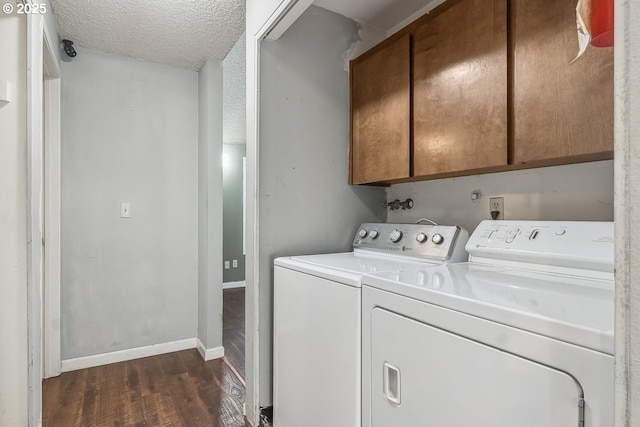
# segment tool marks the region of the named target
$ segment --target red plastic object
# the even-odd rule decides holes
[[[591,9],[592,7],[591,26],[591,45],[595,47],[612,47],[614,42],[614,0],[592,0]]]

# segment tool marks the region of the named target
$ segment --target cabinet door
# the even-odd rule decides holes
[[[458,172],[507,165],[507,9],[505,0],[450,0],[451,4],[446,4],[415,32],[413,54],[413,106],[414,139],[413,158],[414,176]]]
[[[351,86],[351,158],[350,183],[357,184],[379,182],[409,177],[410,169],[410,36],[407,35],[372,51],[351,62],[350,70]]]
[[[514,143],[513,160],[514,164],[545,160],[549,163],[566,163],[574,161],[613,157],[613,48],[589,48],[583,56],[573,62],[578,50],[576,27],[575,0],[511,0],[510,5],[510,19],[512,23],[514,42],[513,106],[514,110]]]

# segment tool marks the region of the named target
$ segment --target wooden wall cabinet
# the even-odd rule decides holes
[[[572,62],[578,51],[574,0],[449,0],[351,63],[351,112],[350,183],[387,184],[613,158],[613,49],[589,48],[583,56]]]
[[[350,184],[372,183],[410,177],[410,35],[405,36],[382,45],[350,63],[350,101],[351,115]]]
[[[575,21],[575,1],[541,0],[510,0],[510,18],[512,30],[513,50],[513,87],[512,91],[513,115],[511,126],[513,144],[512,163],[516,165],[532,163],[547,164],[558,164],[589,160],[609,159],[613,157],[613,48],[588,48],[584,55],[573,62],[578,50]]]
[[[453,1],[440,10],[415,31],[413,49],[413,176],[423,176],[472,170],[507,165],[507,9],[505,0],[471,0]]]

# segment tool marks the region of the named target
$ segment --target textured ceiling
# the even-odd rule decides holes
[[[61,38],[69,39],[79,46],[117,54],[125,55],[186,69],[199,70],[208,58],[223,59],[243,32],[245,25],[245,0],[240,0],[51,0],[52,6],[57,20],[58,28]]]

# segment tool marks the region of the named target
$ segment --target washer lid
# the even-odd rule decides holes
[[[349,252],[345,253],[338,253],[278,258],[274,261],[274,265],[284,267],[336,281],[354,286],[360,286],[360,279],[362,275],[386,271],[440,265],[438,262],[419,261],[415,259],[409,259],[398,256],[372,254],[365,252]]]
[[[423,269],[397,270],[363,277],[363,284],[493,321],[613,355],[614,349],[613,331],[614,327],[614,285],[612,281],[507,268],[469,263],[462,263]]]

